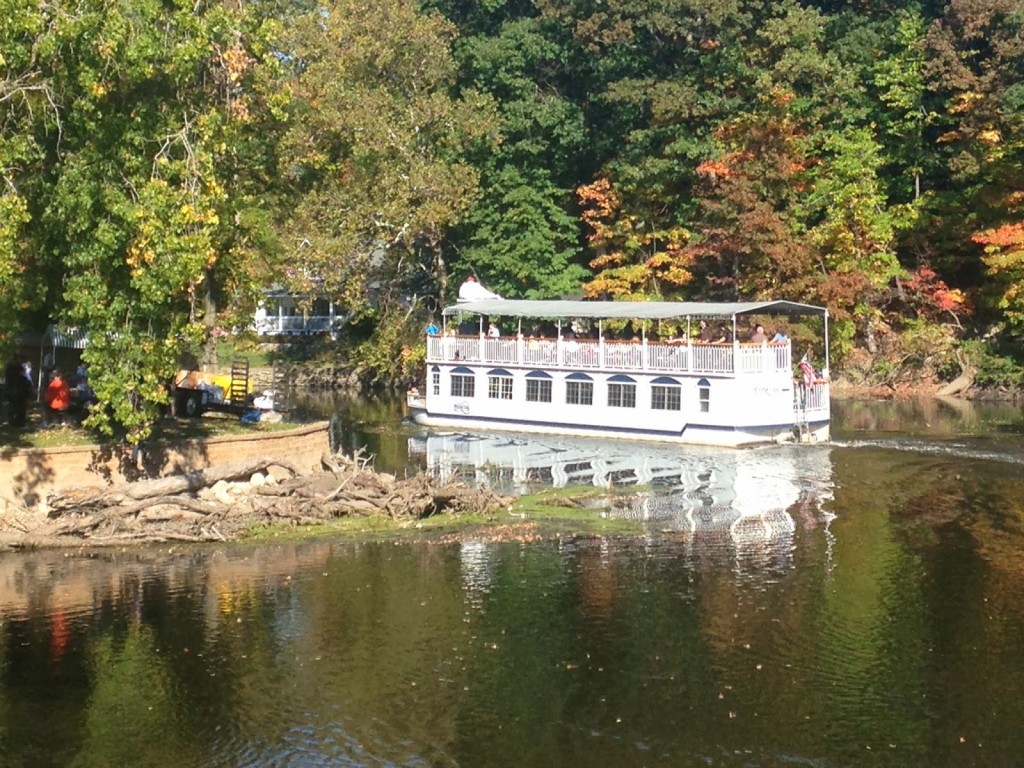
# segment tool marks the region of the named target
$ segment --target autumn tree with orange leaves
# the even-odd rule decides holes
[[[705,161],[697,167],[700,216],[692,239],[685,249],[701,278],[703,298],[735,300],[785,297],[802,300],[815,298],[816,270],[808,244],[800,239],[789,218],[790,208],[806,186],[800,179],[809,161],[800,151],[800,132],[793,120],[783,113],[787,96],[777,96],[777,114],[751,115],[721,127],[715,136],[723,151],[716,157]]]
[[[1024,333],[1024,220],[974,234],[972,241],[984,247],[985,254],[983,260],[990,276],[998,287],[998,305],[1005,315],[1008,325],[1017,333]],[[1024,197],[1024,192],[1018,196]]]
[[[655,222],[623,210],[622,196],[607,178],[601,178],[578,189],[582,220],[586,228],[588,245],[595,254],[589,265],[597,274],[583,285],[584,294],[589,298],[608,297],[635,300],[670,295],[674,289],[689,283],[692,279],[691,260],[684,247],[688,232],[680,227],[660,227]]]

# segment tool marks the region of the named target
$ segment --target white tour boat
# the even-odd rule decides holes
[[[786,301],[727,303],[543,301],[490,299],[459,303],[444,310],[445,329],[427,337],[425,390],[408,393],[409,413],[417,424],[453,429],[479,428],[604,437],[619,437],[735,447],[770,442],[829,440],[828,317],[826,308]],[[822,317],[824,365],[819,374],[804,358],[796,369],[791,340],[746,342],[737,340],[737,319],[776,315]],[[702,342],[691,337],[700,319],[731,326],[731,342]],[[647,337],[652,321],[685,322],[687,331],[680,340],[656,341]],[[631,342],[606,339],[603,322],[631,320],[641,330]],[[548,321],[556,331],[552,339],[523,335],[523,318]],[[477,318],[474,335],[450,335],[452,317],[468,315]],[[488,318],[494,322],[516,319],[519,332],[506,336],[490,336]],[[574,322],[595,323],[594,338],[577,338],[568,332]]]

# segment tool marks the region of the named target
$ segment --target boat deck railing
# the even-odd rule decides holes
[[[495,365],[521,365],[556,369],[680,373],[733,376],[739,375],[792,372],[792,351],[790,342],[762,343],[670,343],[666,342],[519,338],[490,338],[475,336],[427,336],[427,362],[449,362],[457,361]]]
[[[794,389],[794,413],[812,414],[823,411],[828,411],[830,404],[830,394],[829,381],[822,379],[816,379],[809,383],[798,380],[797,385]]]

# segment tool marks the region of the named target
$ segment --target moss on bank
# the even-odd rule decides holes
[[[484,538],[490,540],[533,540],[565,535],[588,536],[636,535],[644,531],[640,521],[612,517],[607,514],[607,505],[600,502],[608,496],[589,485],[558,489],[547,489],[517,498],[508,508],[488,515],[468,514],[452,515],[443,513],[420,519],[392,518],[386,516],[350,517],[327,520],[301,525],[286,523],[252,524],[241,538],[247,541],[283,540],[324,536],[349,536],[362,538],[391,539],[426,535],[438,538]]]

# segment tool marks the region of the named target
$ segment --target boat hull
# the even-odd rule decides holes
[[[433,414],[423,407],[410,403],[410,420],[421,426],[444,429],[525,432],[544,434],[653,441],[671,443],[728,447],[740,447],[774,443],[797,442],[827,442],[830,438],[830,421],[810,422],[800,431],[791,424],[768,425],[744,427],[726,427],[714,425],[688,424],[678,431],[662,431],[639,428],[610,427],[543,422],[524,419],[477,417],[455,414]]]

